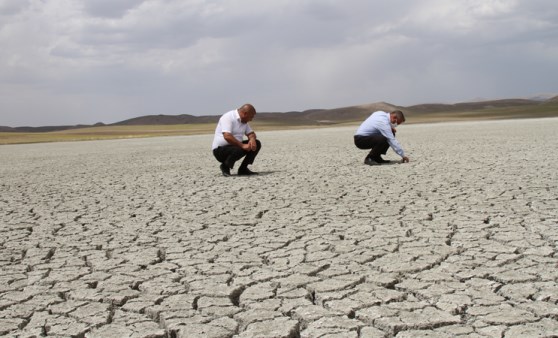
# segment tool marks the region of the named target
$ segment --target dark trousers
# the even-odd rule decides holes
[[[244,157],[240,167],[244,168],[248,165],[253,164],[254,160],[261,148],[261,142],[258,140],[256,140],[257,148],[255,151],[245,151],[238,147],[233,145],[221,146],[213,150],[213,154],[218,161],[225,164],[231,169],[233,168],[235,162],[239,160]],[[248,139],[243,141],[244,144],[248,143]]]
[[[355,145],[360,149],[371,149],[370,153],[366,156],[373,159],[378,157],[382,154],[386,154],[386,153],[390,146],[388,142],[387,143],[387,138],[380,134],[375,135],[371,135],[367,136],[355,135],[354,140]]]

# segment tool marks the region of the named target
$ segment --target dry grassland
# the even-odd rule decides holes
[[[114,139],[138,138],[168,136],[180,136],[206,134],[213,134],[216,125],[212,123],[205,123],[203,124],[158,125],[116,126],[104,126],[84,128],[52,132],[0,132],[0,145],[34,143],[57,142],[82,141]],[[259,123],[255,121],[250,125],[258,131],[294,129],[313,128],[311,129],[326,127],[326,125],[304,126],[297,126],[285,124],[269,123]],[[335,126],[345,125],[343,124],[337,124]]]

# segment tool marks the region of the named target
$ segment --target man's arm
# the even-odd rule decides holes
[[[409,157],[405,156],[404,151],[401,146],[400,144],[395,137],[395,133],[393,128],[387,125],[382,128],[379,128],[379,129],[381,133],[387,140],[391,148],[400,156],[401,156],[402,160],[403,163],[408,162],[409,162]]]
[[[245,144],[237,140],[231,133],[227,132],[223,132],[223,136],[226,141],[230,144],[238,147],[246,151],[250,151],[251,149],[250,145],[249,144]]]
[[[257,149],[256,136],[255,132],[253,131],[252,131],[247,134],[248,140],[248,145],[250,146],[250,150],[254,151]]]

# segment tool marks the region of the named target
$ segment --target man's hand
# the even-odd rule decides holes
[[[402,163],[407,163],[409,162],[409,158],[407,156],[403,156],[401,162]]]
[[[253,132],[252,132],[247,135],[248,139],[248,144],[249,148],[244,150],[248,151],[256,151],[257,149],[256,134]]]
[[[248,151],[252,151],[252,145],[251,147],[250,142],[246,143],[242,143],[241,145],[241,148],[245,151],[250,152]]]
[[[250,146],[249,151],[255,151],[257,150],[257,146],[256,139],[254,138],[250,138],[248,142],[249,148]]]

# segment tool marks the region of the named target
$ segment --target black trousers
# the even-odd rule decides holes
[[[235,162],[239,160],[244,157],[244,159],[241,164],[241,167],[245,167],[248,165],[253,164],[254,161],[261,148],[261,142],[258,140],[256,140],[257,148],[255,151],[245,151],[238,147],[233,145],[221,146],[213,150],[213,154],[218,161],[225,164],[231,169],[233,168]],[[249,140],[244,140],[243,143],[247,144]]]
[[[376,135],[365,136],[357,135],[354,136],[354,142],[356,146],[360,149],[371,149],[370,153],[366,156],[372,159],[386,153],[389,148],[390,147],[386,137],[380,134]]]

